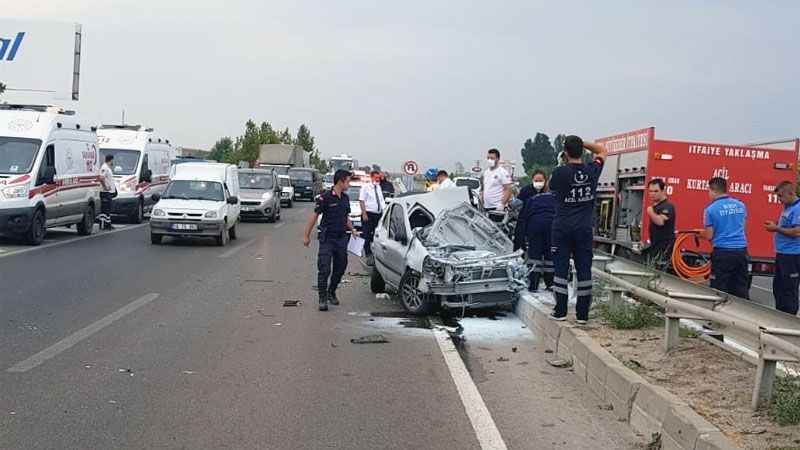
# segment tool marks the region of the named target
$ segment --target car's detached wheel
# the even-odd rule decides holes
[[[398,291],[401,302],[404,308],[409,312],[416,315],[424,315],[432,313],[438,305],[435,296],[423,293],[419,291],[418,286],[420,279],[420,275],[414,271],[408,270],[401,278]]]

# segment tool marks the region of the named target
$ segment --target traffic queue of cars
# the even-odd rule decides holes
[[[180,157],[170,141],[149,128],[138,125],[102,125],[98,127],[80,119],[74,112],[51,106],[0,104],[0,234],[37,246],[43,242],[50,227],[74,227],[80,235],[91,235],[100,207],[100,183],[98,171],[106,156],[113,155],[112,171],[117,194],[112,203],[112,215],[132,223],[141,223],[149,211],[151,218],[152,244],[160,243],[165,236],[206,236],[215,238],[220,246],[236,236],[236,226],[242,217],[280,221],[281,206],[292,207],[295,198],[312,200],[322,191],[322,177],[313,169],[293,168],[287,177],[271,171],[254,169],[239,170],[236,166]]]

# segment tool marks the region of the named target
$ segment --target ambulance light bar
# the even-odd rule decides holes
[[[774,165],[774,168],[777,169],[782,170],[786,170],[791,169],[792,165],[793,164],[778,162],[777,161]]]

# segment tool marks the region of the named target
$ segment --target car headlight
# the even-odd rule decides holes
[[[205,213],[204,217],[214,219],[212,218],[217,218],[217,212],[215,211],[209,211]]]
[[[136,180],[133,180],[128,182],[119,184],[119,188],[120,192],[124,192],[127,193],[132,192],[136,190]]]
[[[5,188],[2,191],[4,196],[9,199],[16,198],[26,198],[29,192],[28,185],[22,185],[18,186],[14,186]]]
[[[268,192],[264,192],[266,193],[262,194],[262,199],[265,200],[269,200],[271,199],[273,194]]]
[[[161,217],[165,216],[165,214],[164,210],[160,209],[153,209],[152,214],[153,217]]]

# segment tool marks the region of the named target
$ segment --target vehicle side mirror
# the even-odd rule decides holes
[[[45,168],[44,172],[40,180],[41,183],[48,184],[53,184],[55,183],[55,179],[56,171],[55,167],[48,167],[46,168]]]
[[[239,200],[237,196],[231,196],[227,198],[227,203],[231,205],[235,205],[238,204]]]
[[[158,202],[160,201],[161,197],[161,195],[157,193],[153,193],[151,197],[152,201],[157,203]]]
[[[148,183],[152,182],[152,171],[149,169],[148,169],[144,171],[141,176],[141,181],[148,182]]]

